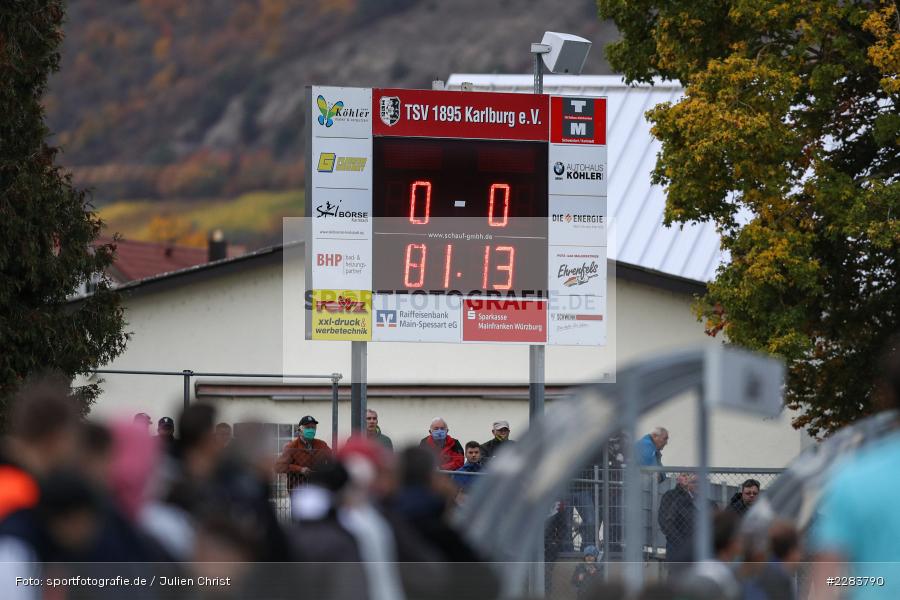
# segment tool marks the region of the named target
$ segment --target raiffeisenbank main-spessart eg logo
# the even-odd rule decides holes
[[[335,123],[348,122],[367,122],[371,113],[371,108],[346,106],[343,100],[338,100],[333,103],[329,103],[323,95],[318,95],[316,102],[318,108],[321,114],[317,118],[318,124],[330,129]]]

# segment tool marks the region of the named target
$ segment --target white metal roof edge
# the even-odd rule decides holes
[[[681,82],[654,78],[652,85],[644,83],[626,84],[623,75],[544,75],[544,88],[565,87],[627,87],[673,89],[682,89]],[[449,86],[458,86],[465,82],[471,82],[474,86],[497,87],[531,87],[533,83],[533,74],[496,74],[452,73],[445,84]]]

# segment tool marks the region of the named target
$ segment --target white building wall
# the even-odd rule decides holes
[[[126,313],[132,337],[124,354],[107,367],[113,369],[237,372],[342,373],[348,381],[350,372],[350,342],[306,341],[303,334],[303,270],[299,257],[288,257],[284,264],[260,264],[236,273],[191,278],[176,286],[154,291],[152,287],[125,299]],[[691,313],[689,297],[652,287],[614,279],[610,272],[609,348],[547,347],[547,384],[575,383],[589,380],[643,356],[691,344],[719,343],[709,339]],[[522,346],[413,344],[368,344],[368,377],[371,384],[528,384],[528,348]],[[398,445],[415,442],[425,435],[432,416],[446,417],[452,434],[463,442],[488,440],[492,421],[502,418],[510,421],[514,438],[528,428],[527,400],[371,398],[370,405],[378,411],[383,429]],[[782,466],[799,452],[803,435],[790,427],[788,414],[771,421],[731,414],[716,415],[712,429],[712,463],[717,466]],[[146,411],[156,420],[162,415],[177,416],[182,404],[183,380],[179,377],[104,375],[104,391],[91,413],[100,418]],[[224,421],[255,420],[295,424],[303,414],[313,414],[319,420],[320,437],[331,442],[331,403],[317,400],[218,399]],[[664,406],[642,423],[642,432],[658,424],[669,428],[672,440],[664,453],[664,464],[691,464],[695,459],[694,414],[688,397]],[[349,405],[342,402],[340,440],[349,435]],[[198,378],[200,382],[221,383],[226,380]]]

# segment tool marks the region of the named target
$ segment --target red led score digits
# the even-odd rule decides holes
[[[487,290],[490,284],[491,288],[497,290],[508,290],[512,288],[515,268],[515,248],[511,246],[498,246],[494,249],[495,253],[506,253],[506,264],[496,264],[496,270],[507,274],[505,283],[496,283],[489,281],[492,245],[485,245],[482,267],[482,287]],[[422,243],[411,243],[406,246],[404,270],[404,285],[412,289],[418,289],[424,286],[428,247]],[[415,225],[429,224],[430,219],[431,193],[432,185],[430,181],[418,180],[410,184],[410,197],[409,222]],[[490,227],[507,227],[510,201],[510,186],[505,183],[494,183],[490,185],[487,221]],[[445,244],[443,287],[449,290],[453,250],[453,244]],[[424,196],[424,215],[417,217],[416,212],[419,196]],[[502,203],[502,219],[496,217],[496,207]],[[502,195],[502,201],[497,201],[497,195]]]

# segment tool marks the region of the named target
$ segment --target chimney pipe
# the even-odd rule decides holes
[[[208,244],[208,262],[211,262],[227,258],[227,242],[221,229],[216,229],[210,233]]]

